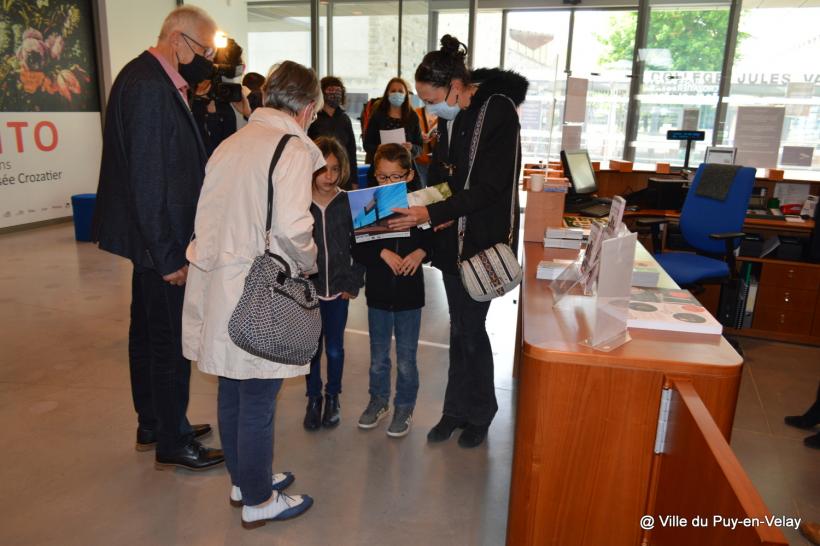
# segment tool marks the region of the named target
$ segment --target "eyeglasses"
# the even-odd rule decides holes
[[[187,42],[189,40],[198,46],[203,50],[203,56],[210,60],[214,58],[216,52],[214,48],[204,46],[196,40],[190,36],[185,33],[180,33],[186,41],[186,44],[191,47]]]
[[[394,183],[402,181],[406,178],[410,171],[408,170],[402,174],[380,175],[376,175],[375,178],[379,183],[384,183],[389,181]]]

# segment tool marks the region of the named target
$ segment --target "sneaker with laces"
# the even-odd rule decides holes
[[[413,408],[412,406],[406,406],[400,407],[395,407],[392,421],[387,431],[387,435],[394,438],[403,437],[409,433],[411,422],[412,424]]]
[[[365,429],[371,429],[376,427],[379,421],[387,415],[389,410],[387,400],[377,397],[373,397],[360,417],[358,421],[358,427]]]

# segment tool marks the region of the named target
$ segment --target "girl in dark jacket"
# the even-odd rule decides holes
[[[410,102],[408,85],[402,78],[392,78],[386,87],[382,98],[377,102],[373,113],[368,123],[364,138],[364,147],[366,154],[365,162],[371,165],[369,176],[370,184],[375,185],[372,167],[376,151],[382,143],[380,131],[385,130],[404,129],[406,141],[402,145],[410,152],[411,160],[415,159],[421,152],[423,143],[418,117],[412,107]],[[414,182],[413,187],[408,187],[410,191],[417,189]]]
[[[371,356],[369,393],[370,402],[358,421],[359,427],[366,429],[375,428],[380,420],[389,413],[391,364],[390,359],[391,338],[395,330],[397,369],[393,419],[386,433],[392,437],[401,437],[409,432],[419,384],[416,360],[422,308],[425,304],[423,271],[420,264],[429,256],[429,233],[413,227],[410,237],[390,238],[355,244],[354,258],[366,267],[366,293]],[[412,182],[414,175],[409,151],[395,143],[380,146],[375,157],[375,176],[380,185],[400,181]]]
[[[312,278],[319,294],[323,329],[318,350],[311,363],[311,371],[306,377],[308,402],[303,425],[305,429],[315,430],[322,426],[329,428],[336,427],[340,421],[340,405],[339,401],[344,363],[344,332],[347,320],[349,300],[356,297],[363,282],[364,267],[352,261],[351,252],[353,241],[352,219],[346,193],[338,188],[339,183],[349,177],[349,165],[345,151],[335,139],[328,137],[321,137],[315,140],[326,161],[326,167],[314,174],[311,212],[314,218],[314,239],[318,247],[317,263],[319,271]],[[321,360],[323,339],[327,358],[327,382],[325,386],[324,416],[322,414],[322,393]]]
[[[429,222],[435,227],[433,265],[442,270],[450,315],[450,366],[441,421],[428,433],[428,441],[437,442],[447,440],[456,428],[464,428],[458,443],[463,447],[475,447],[483,442],[497,409],[495,393],[492,350],[484,323],[491,303],[474,301],[463,286],[458,271],[459,258],[465,260],[498,243],[511,243],[514,249],[517,245],[519,209],[515,187],[520,171],[520,126],[516,108],[525,100],[528,81],[517,73],[495,69],[468,70],[465,65],[466,49],[456,38],[446,35],[441,39],[441,49],[427,54],[415,72],[417,94],[427,104],[428,111],[439,118],[439,137],[430,170],[430,180],[449,182],[453,196],[446,201],[398,211],[402,216],[389,222],[391,229],[401,229]],[[464,189],[469,167],[470,147],[480,108],[487,103],[487,110],[468,189]],[[452,224],[463,215],[466,219],[463,249],[459,257],[457,227]],[[511,226],[511,207],[514,212]]]

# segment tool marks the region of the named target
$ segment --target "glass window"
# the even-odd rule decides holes
[[[428,50],[429,12],[429,0],[406,0],[403,2],[402,25],[401,64],[401,75],[412,87],[416,68],[419,64]]]
[[[650,12],[646,48],[638,53],[644,65],[639,96],[639,114],[635,152],[635,163],[669,162],[678,166],[683,164],[686,146],[684,142],[666,141],[666,131],[674,129],[702,130],[706,132],[706,141],[693,144],[690,165],[697,165],[703,158],[706,146],[711,143],[729,18],[729,7],[653,7]],[[611,47],[616,50],[626,40],[616,40]],[[632,32],[624,28],[623,33]]]
[[[571,72],[573,77],[588,79],[585,121],[581,128],[581,148],[587,149],[592,160],[601,160],[623,157],[625,134],[637,16],[637,11],[597,11],[579,10],[575,12],[571,57]]]
[[[273,2],[262,5],[248,5],[248,71],[257,72],[265,76],[272,65],[285,60],[291,60],[311,67],[311,54],[310,3],[305,1],[277,2]]]
[[[499,67],[501,62],[500,57],[502,26],[502,11],[479,11],[477,15],[476,30],[477,41],[474,53],[474,66],[478,68]]]
[[[469,11],[467,2],[462,2],[464,7],[461,9],[449,9],[436,11],[437,17],[436,31],[434,40],[436,47],[438,47],[440,37],[449,34],[457,38],[463,43],[470,47],[469,40]],[[458,5],[459,1],[452,4]]]
[[[786,107],[778,158],[778,166],[788,169],[820,169],[820,74],[817,69],[820,56],[820,40],[817,35],[820,24],[820,7],[759,7],[756,1],[751,8],[746,2],[740,14],[738,39],[733,66],[729,97],[725,99],[727,106],[727,116],[718,143],[731,146],[735,145],[737,112],[740,106],[773,106]],[[770,168],[775,165],[761,165],[754,166]]]
[[[530,83],[527,98],[520,108],[522,149],[524,162],[536,162],[558,157],[561,149],[561,131],[566,80],[565,74],[570,12],[562,10],[532,12],[524,11],[508,13],[505,60],[505,68],[517,71],[528,78]]]

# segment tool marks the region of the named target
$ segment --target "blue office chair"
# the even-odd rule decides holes
[[[660,237],[660,225],[667,223],[669,219],[643,219],[638,221],[638,225],[651,227],[654,254],[657,261],[679,286],[687,288],[696,288],[703,282],[720,282],[737,277],[734,252],[745,234],[742,231],[750,196],[755,182],[755,168],[741,167],[736,173],[726,198],[722,201],[698,195],[696,191],[701,181],[705,165],[702,164],[697,171],[689,189],[680,215],[680,229],[683,237],[697,252],[663,252]]]

